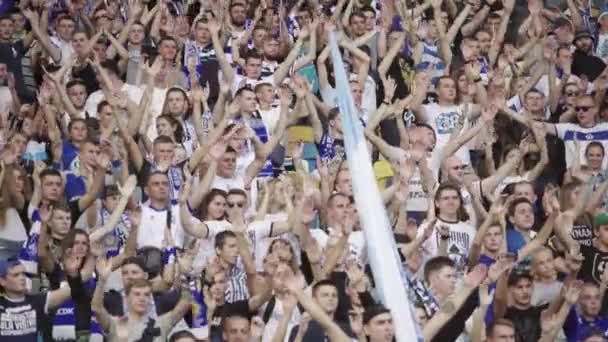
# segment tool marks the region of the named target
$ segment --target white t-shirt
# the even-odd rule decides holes
[[[258,79],[252,79],[242,75],[234,75],[234,80],[231,88],[233,96],[241,87],[248,86],[253,89],[260,83],[268,83],[274,86],[274,77],[273,75],[265,77]]]
[[[12,111],[13,101],[13,99],[10,91],[8,87],[4,86],[0,86],[0,113],[6,114]]]
[[[265,237],[258,240],[255,246],[255,262],[257,271],[263,271],[263,265],[264,257],[266,256],[273,241],[279,239],[284,239],[291,245],[297,265],[301,265],[301,250],[298,239],[294,233],[288,232],[272,237]],[[267,214],[264,219],[264,221],[271,222],[279,222],[288,220],[288,215],[284,212],[273,214]]]
[[[436,134],[437,140],[434,153],[440,153],[448,143],[454,129],[457,125],[460,117],[465,111],[464,105],[460,105],[442,106],[436,103],[424,104],[424,108],[426,115],[425,122],[432,127]],[[468,149],[465,145],[456,152],[456,156],[458,156],[463,163],[470,165],[470,157]],[[467,127],[467,120],[465,120],[464,126]]]
[[[280,107],[272,107],[268,110],[263,110],[258,107],[258,111],[267,129],[268,134],[271,135],[275,130],[280,117],[281,113]]]
[[[99,104],[106,98],[102,90],[98,90],[90,94],[85,104],[85,110],[89,115],[91,117],[97,117],[97,108]],[[143,96],[143,91],[139,87],[135,86],[125,83],[119,90],[126,93],[128,98],[136,104],[139,104]]]
[[[53,45],[60,49],[60,61],[59,65],[65,65],[71,62],[72,57],[75,53],[71,42],[67,42],[63,40],[56,36],[50,36],[50,41]]]
[[[450,234],[447,243],[447,248],[448,256],[457,264],[457,269],[464,270],[476,231],[474,227],[465,222],[447,222],[437,219],[436,226],[443,225],[449,226],[450,230]],[[423,255],[425,261],[439,254],[439,245],[440,239],[438,231],[435,231],[422,245],[424,250]],[[425,222],[418,227],[417,237],[423,235],[425,227],[429,224]]]
[[[366,244],[364,235],[363,231],[354,231],[349,235],[348,242],[348,248],[349,252],[346,259],[354,258],[362,265],[366,263],[367,259]],[[311,229],[310,232],[312,236],[324,251],[327,247],[328,243],[334,230],[330,227],[328,228],[329,234],[327,234],[324,230],[320,229]]]
[[[584,128],[577,124],[571,123],[559,123],[555,125],[558,137],[564,141],[566,153],[566,161],[567,167],[571,167],[574,162],[576,150],[574,140],[575,133],[580,146],[580,153],[579,157],[582,164],[585,164],[585,160],[584,156],[585,150],[588,144],[593,141],[603,144],[604,150],[608,150],[608,123],[599,123],[590,128]],[[605,158],[601,166],[605,169],[607,165]]]
[[[138,233],[137,244],[138,249],[149,246],[161,249],[166,246],[162,243],[164,242],[164,233],[167,222],[167,209],[157,209],[145,204],[142,204],[141,209],[141,222],[140,229]],[[171,205],[171,220],[170,231],[176,247],[183,248],[186,236],[181,224],[178,205]]]

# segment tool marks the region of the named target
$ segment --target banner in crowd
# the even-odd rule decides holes
[[[370,157],[363,132],[362,125],[350,91],[349,80],[345,70],[334,32],[330,34],[329,42],[335,78],[337,99],[336,100],[340,112],[346,155],[351,174],[355,201],[367,244],[368,255],[380,301],[391,311],[397,342],[412,341],[412,336],[418,336],[419,341],[423,340],[413,316],[408,297],[401,264],[392,232],[383,202],[379,193],[373,171]]]

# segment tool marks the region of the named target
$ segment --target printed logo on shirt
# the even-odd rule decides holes
[[[11,308],[7,308],[5,312],[0,313],[0,336],[18,336],[31,334],[37,332],[36,315],[36,311],[29,303],[28,305]]]
[[[601,276],[604,272],[608,263],[608,255],[603,255],[595,254],[593,262],[592,276],[594,280],[598,283],[602,282],[601,281]]]
[[[435,121],[437,129],[437,134],[450,134],[454,128],[457,124],[459,119],[459,114],[456,112],[449,112],[445,113],[441,113],[436,117]]]

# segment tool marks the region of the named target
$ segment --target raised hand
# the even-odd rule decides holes
[[[101,280],[106,281],[110,275],[112,271],[112,263],[107,260],[107,259],[102,257],[97,260],[96,266],[97,274]]]
[[[384,92],[384,97],[385,101],[393,102],[392,101],[397,86],[395,81],[392,77],[388,76],[383,82]]]
[[[134,191],[137,185],[137,180],[135,176],[134,175],[130,175],[125,182],[121,185],[119,185],[119,189],[122,195],[125,196],[130,196]]]
[[[75,254],[71,248],[65,250],[63,262],[63,268],[65,273],[73,277],[78,275],[81,267],[83,258],[79,256],[75,255]]]
[[[569,283],[565,289],[564,293],[563,294],[564,298],[568,304],[573,305],[574,305],[578,302],[579,296],[581,292],[583,284],[583,280],[574,280]]]
[[[44,224],[48,224],[50,221],[52,217],[53,213],[53,205],[44,206],[44,205],[39,208],[39,213],[41,221]]]
[[[464,284],[469,287],[474,288],[478,286],[485,280],[488,270],[487,266],[482,264],[478,264],[467,274],[465,275],[464,280]]]
[[[494,290],[493,288],[490,292],[487,285],[483,285],[479,287],[479,293],[480,305],[485,307],[489,306],[492,302],[494,297]]]

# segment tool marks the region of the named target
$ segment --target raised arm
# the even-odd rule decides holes
[[[222,43],[220,41],[219,32],[221,27],[219,23],[214,19],[208,20],[208,28],[211,34],[212,42],[217,58],[220,64],[224,79],[228,84],[232,84],[235,76],[235,72],[231,65],[227,59],[223,49]]]
[[[113,231],[116,226],[120,221],[122,215],[128,203],[131,196],[135,189],[137,181],[135,176],[130,176],[124,184],[120,188],[121,193],[121,197],[116,207],[113,211],[110,217],[104,225],[100,228],[92,232],[89,236],[90,243],[96,243],[100,241],[104,236]]]
[[[48,53],[55,63],[60,63],[61,59],[61,50],[57,47],[52,44],[47,32],[40,27],[40,19],[39,14],[29,9],[27,9],[22,11],[23,15],[28,19],[31,25],[33,35],[40,43],[43,49]],[[43,15],[45,15],[47,11],[43,11]]]
[[[97,321],[105,332],[109,332],[111,327],[113,318],[105,308],[103,302],[105,286],[108,278],[112,271],[111,263],[104,258],[99,258],[97,262],[97,272],[98,278],[91,303],[91,308],[95,315]]]

